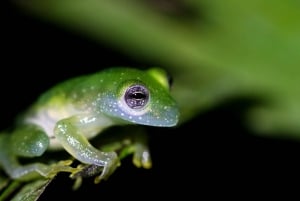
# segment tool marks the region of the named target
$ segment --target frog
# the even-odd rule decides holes
[[[111,127],[136,126],[173,127],[177,125],[179,120],[179,108],[170,91],[170,84],[167,72],[161,68],[140,69],[127,67],[111,67],[98,72],[76,77],[57,84],[44,93],[41,94],[33,104],[18,117],[14,127],[0,133],[0,167],[11,179],[26,181],[37,177],[52,178],[60,172],[68,172],[72,178],[78,178],[90,176],[96,176],[95,181],[97,183],[108,178],[120,164],[121,159],[128,154],[133,154],[133,163],[138,167],[150,168],[152,164],[148,145],[142,132],[135,132],[125,131],[124,136],[134,133],[134,143],[128,143],[128,138],[114,146],[109,144],[101,149],[92,145],[91,140],[95,138]],[[42,157],[48,152],[65,151],[71,159],[57,161],[53,163],[36,160]],[[24,158],[32,159],[30,163],[23,164],[19,161]],[[71,166],[74,160],[79,162],[79,166]],[[110,137],[118,142],[118,138],[112,133]],[[121,148],[123,147],[123,152],[116,152]]]

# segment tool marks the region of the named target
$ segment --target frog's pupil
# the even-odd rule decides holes
[[[138,109],[142,108],[148,103],[149,97],[149,93],[147,89],[144,86],[140,85],[133,85],[128,88],[125,93],[125,98],[124,96],[127,105],[131,108],[134,109]]]

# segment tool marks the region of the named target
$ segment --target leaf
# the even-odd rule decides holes
[[[0,192],[1,190],[0,197],[0,201],[4,201],[9,199],[8,198],[13,201],[36,201],[45,190],[48,185],[52,180],[53,179],[43,179],[33,180],[29,182],[22,182],[15,180],[11,180],[7,178],[1,177],[0,182]]]
[[[36,180],[26,184],[22,186],[22,188],[17,192],[19,193],[15,194],[12,200],[13,201],[36,201],[41,195],[44,191],[48,185],[52,180],[50,179],[39,179],[41,180]]]
[[[175,78],[174,93],[182,111],[182,122],[187,121],[205,109],[215,106],[226,99],[238,96],[251,96],[266,101],[248,112],[249,125],[258,131],[273,136],[279,133],[283,133],[288,137],[300,139],[300,95],[299,91],[300,57],[300,15],[299,11],[300,5],[298,1],[290,0],[285,1],[277,0],[246,0],[242,1],[234,0],[223,1],[215,0],[191,1],[193,0],[184,1],[176,7],[178,12],[170,15],[162,5],[151,6],[147,1],[137,1],[61,0],[47,0],[43,1],[31,0],[29,1],[17,1],[19,5],[36,15],[52,21],[67,29],[79,31],[89,37],[108,43],[134,57],[151,61],[169,69]]]
[[[1,180],[1,188],[0,201],[2,201],[6,200],[6,198],[10,196],[15,190],[19,188],[20,184],[18,181],[14,181],[10,183],[9,181],[10,181],[9,179],[5,179],[5,183],[4,181],[3,184]]]
[[[9,179],[8,178],[1,175],[0,178],[0,191],[2,191],[9,183]]]

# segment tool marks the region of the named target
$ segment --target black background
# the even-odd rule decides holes
[[[300,146],[298,142],[290,140],[269,139],[258,137],[250,132],[243,122],[243,114],[253,102],[246,98],[236,98],[208,111],[202,113],[192,120],[176,128],[147,128],[150,134],[150,147],[152,152],[153,166],[151,170],[138,169],[132,165],[130,159],[124,160],[121,167],[112,175],[110,179],[97,185],[93,184],[92,179],[86,179],[80,189],[75,192],[71,191],[72,181],[64,174],[59,175],[51,184],[40,200],[51,200],[65,198],[76,200],[81,196],[92,200],[125,199],[137,200],[148,199],[172,199],[180,196],[187,200],[191,199],[214,198],[218,196],[246,198],[252,196],[259,197],[259,192],[272,195],[284,192],[283,189],[289,189],[289,194],[298,187],[300,167],[299,163]],[[81,35],[67,31],[53,24],[28,16],[12,6],[3,6],[1,32],[1,80],[1,129],[10,126],[15,116],[33,102],[38,95],[54,84],[74,76],[95,72],[104,68],[114,66],[148,67],[154,65],[136,58],[132,58],[107,45],[87,39]]]

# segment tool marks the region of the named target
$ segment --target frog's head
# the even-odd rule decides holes
[[[147,71],[143,71],[131,69],[120,69],[114,71],[114,76],[110,76],[114,86],[110,86],[110,92],[106,93],[102,99],[102,104],[101,112],[102,112],[114,119],[125,121],[129,123],[133,123],[145,125],[167,127],[175,126],[178,123],[179,113],[178,107],[175,101],[171,96],[169,90],[170,88],[168,78],[163,70],[154,68]]]

